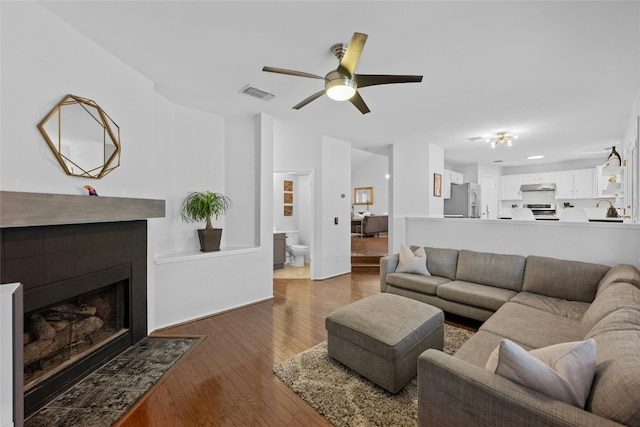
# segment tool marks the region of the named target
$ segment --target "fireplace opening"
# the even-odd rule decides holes
[[[115,356],[130,347],[134,341],[135,323],[136,316],[135,293],[132,287],[132,264],[124,264],[119,266],[32,288],[24,292],[24,345],[23,349],[24,399],[24,412],[27,417],[42,407]]]
[[[104,287],[59,301],[26,313],[24,319],[24,386],[25,392],[81,359],[128,332],[127,299],[127,281],[123,280]]]

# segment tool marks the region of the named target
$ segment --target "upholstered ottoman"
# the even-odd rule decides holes
[[[365,298],[335,311],[328,316],[325,323],[328,334],[328,355],[380,386],[393,393],[397,392],[416,376],[418,356],[427,349],[432,348],[442,350],[444,342],[444,314],[439,308],[394,294],[382,293]]]

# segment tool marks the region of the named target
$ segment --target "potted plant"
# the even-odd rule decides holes
[[[226,196],[220,193],[207,192],[192,192],[184,199],[181,209],[181,216],[184,221],[191,222],[206,221],[205,229],[197,229],[202,252],[219,251],[222,233],[222,229],[218,228],[213,228],[211,218],[214,215],[216,219],[221,215],[225,214],[231,205],[231,200]]]

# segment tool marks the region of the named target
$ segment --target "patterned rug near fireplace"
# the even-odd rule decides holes
[[[195,337],[147,337],[116,357],[86,378],[71,389],[25,420],[25,427],[47,426],[82,427],[90,426],[95,427],[110,426],[116,421],[170,369],[199,339]]]
[[[326,341],[285,361],[274,368],[275,375],[304,400],[337,427],[393,426],[398,427],[417,425],[417,382],[415,378],[397,394],[392,394],[342,365],[328,356]],[[445,324],[445,353],[452,354],[473,335],[471,331]]]

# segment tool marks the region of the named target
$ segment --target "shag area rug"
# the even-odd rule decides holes
[[[276,366],[273,371],[277,377],[336,427],[365,426],[417,426],[417,382],[415,378],[399,392],[395,395],[376,385],[328,356],[326,341],[295,356]],[[445,324],[445,338],[444,353],[452,354],[473,335],[471,331]]]
[[[175,364],[200,338],[186,337],[147,337],[116,357],[23,422],[25,427],[47,426],[74,427],[92,427],[111,426]]]

